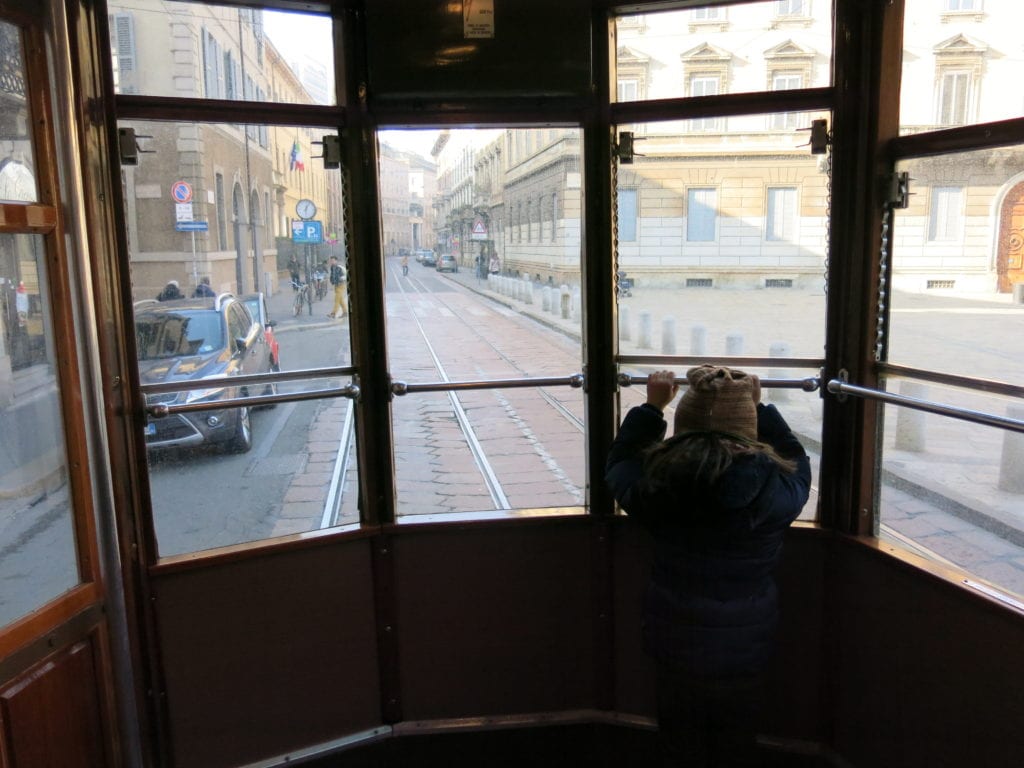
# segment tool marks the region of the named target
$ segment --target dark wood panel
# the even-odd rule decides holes
[[[836,612],[835,749],[854,765],[884,765],[888,768],[1000,767],[1024,764],[1024,669],[1015,661],[1017,650],[1024,646],[1024,617],[941,577],[931,576],[917,564],[856,541],[840,540],[830,564],[836,577],[831,580],[830,600]]]
[[[531,524],[418,529],[410,527],[393,533],[398,648],[403,718],[408,721],[568,710],[594,707],[595,692],[594,657],[596,647],[589,518],[581,518]]]
[[[380,725],[380,698],[369,539],[360,538],[286,552],[254,553],[247,559],[157,575],[153,584],[173,752],[173,764],[185,768],[247,764]]]
[[[102,677],[98,670],[96,648],[93,639],[79,642],[47,659],[0,691],[0,722],[2,726],[2,753],[9,768],[99,768],[111,764],[105,752],[101,714],[105,709],[99,684]]]

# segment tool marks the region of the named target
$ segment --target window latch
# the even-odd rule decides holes
[[[891,207],[895,209],[905,209],[909,206],[910,188],[910,180],[908,172],[895,172],[888,177],[887,182],[887,189],[885,193],[885,202]]]

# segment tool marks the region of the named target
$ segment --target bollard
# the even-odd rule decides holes
[[[560,313],[562,319],[569,319],[571,316],[571,295],[568,285],[563,284],[560,289]]]
[[[620,341],[631,341],[630,313],[628,307],[620,304],[618,313],[619,317],[619,335]]]
[[[572,305],[572,314],[573,320],[579,322],[581,318],[582,307],[581,290],[578,286],[573,290]]]
[[[1017,283],[1013,285],[1012,300],[1014,304],[1024,304],[1024,283]]]
[[[782,358],[791,357],[791,346],[784,342],[774,342],[770,345],[769,352],[769,357]],[[761,395],[768,394],[771,401],[776,403],[789,401],[789,390],[782,388],[774,388],[762,393]],[[777,378],[781,379],[786,378],[787,372],[783,369],[769,369],[769,378]]]
[[[542,297],[542,312],[551,312],[552,292],[550,286],[544,286],[541,291]]]
[[[744,336],[740,333],[734,332],[726,335],[726,355],[735,356],[740,356],[743,354],[744,342]]]
[[[642,349],[652,349],[652,316],[650,311],[640,311],[639,316],[638,347]]]
[[[674,316],[665,316],[662,321],[662,329],[661,350],[662,354],[672,355],[676,354],[676,320]]]
[[[905,407],[897,408],[897,419],[895,433],[895,449],[919,453],[926,451],[925,424],[925,412]],[[900,381],[899,394],[918,399],[927,399],[927,386],[920,382],[908,381]]]
[[[534,286],[529,277],[523,277],[524,289],[524,299],[526,304],[530,305],[534,305]]]
[[[691,329],[691,355],[700,356],[707,354],[707,328],[703,325],[694,325]]]
[[[997,486],[999,490],[1019,494],[1024,493],[1024,446],[1024,433],[1013,432],[1008,430],[1004,432],[999,477]],[[1024,421],[1024,404],[1008,404],[1006,417]]]

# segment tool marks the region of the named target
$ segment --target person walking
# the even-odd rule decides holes
[[[408,254],[403,254],[401,258],[400,264],[402,269],[402,276],[408,276],[409,263]]]
[[[334,288],[334,305],[332,311],[326,315],[330,318],[339,319],[345,315],[347,311],[347,299],[346,294],[347,284],[347,274],[345,268],[337,262],[336,256],[331,256],[329,260],[329,280]]]
[[[193,297],[215,297],[216,295],[210,284],[210,278],[207,276],[203,276],[193,292]]]
[[[608,454],[605,479],[622,509],[651,532],[655,543],[654,561],[643,605],[643,646],[657,666],[657,710],[664,765],[725,768],[757,765],[756,737],[765,670],[772,654],[779,609],[774,577],[785,533],[808,499],[811,476],[809,458],[775,406],[761,403],[759,378],[725,366],[703,365],[687,371],[688,388],[676,406],[673,437],[665,441],[664,411],[680,388],[672,371],[657,371],[648,377],[646,403],[629,410]]]
[[[170,280],[165,286],[163,290],[156,297],[157,301],[165,301],[185,298],[184,294],[181,292],[178,280]]]

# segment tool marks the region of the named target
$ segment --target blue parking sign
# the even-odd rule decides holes
[[[321,221],[293,221],[291,225],[292,229],[292,240],[296,243],[321,243],[323,240],[323,226]]]

